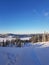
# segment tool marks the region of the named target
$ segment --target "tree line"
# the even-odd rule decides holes
[[[16,38],[15,41],[13,38],[11,41],[9,40],[4,41],[4,39],[1,43],[0,41],[0,46],[5,47],[6,47],[11,44],[12,46],[12,44],[18,47],[21,47],[24,42],[25,45],[25,42],[30,42],[30,40],[20,40],[20,38]]]

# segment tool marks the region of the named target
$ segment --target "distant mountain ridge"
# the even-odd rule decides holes
[[[34,35],[32,34],[15,34],[9,33],[7,34],[0,34],[0,36],[1,38],[10,37],[10,36],[15,38],[16,37],[22,38],[21,37],[23,38],[26,37],[32,37]]]
[[[35,35],[43,35],[43,33],[33,34],[18,34],[9,33],[5,34],[0,34],[0,38],[10,37],[15,38],[17,37],[22,38],[27,37],[31,37]],[[47,34],[49,35],[49,33],[44,33]]]

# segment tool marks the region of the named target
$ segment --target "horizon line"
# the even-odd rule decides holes
[[[30,32],[22,33],[16,32],[18,33],[12,32],[6,32],[0,33],[1,34],[40,34],[45,33],[49,33],[49,32],[43,31],[45,32]]]

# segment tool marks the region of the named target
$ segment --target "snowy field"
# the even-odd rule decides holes
[[[28,40],[32,37],[23,37],[25,38],[20,38],[20,40]]]
[[[43,43],[40,42],[38,43],[32,43],[34,44],[30,43],[24,43],[26,44],[21,47],[22,48],[16,47],[0,47],[0,65],[49,65],[49,42],[41,42]]]

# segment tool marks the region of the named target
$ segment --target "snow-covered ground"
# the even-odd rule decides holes
[[[43,43],[39,42],[37,43],[24,43],[26,44],[22,46],[24,47],[18,48],[20,47],[0,47],[0,65],[49,65],[49,42],[41,42]]]
[[[20,38],[20,40],[28,40],[32,37],[23,37],[25,38]]]

